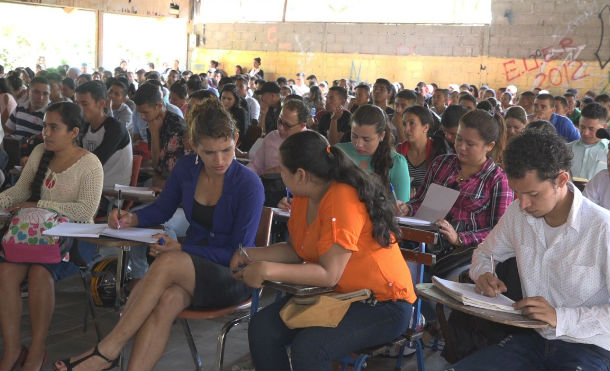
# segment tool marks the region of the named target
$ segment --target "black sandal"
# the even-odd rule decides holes
[[[113,360],[110,359],[100,353],[98,347],[99,344],[94,347],[93,352],[86,356],[73,362],[70,362],[70,359],[60,360],[66,367],[66,371],[72,371],[74,367],[78,366],[81,363],[93,357],[97,356],[101,358],[105,361],[112,364],[103,370],[109,370],[116,367],[118,364],[120,357]],[[54,370],[59,371],[56,365]]]

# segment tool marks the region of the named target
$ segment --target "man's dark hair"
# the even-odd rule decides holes
[[[78,76],[78,79],[81,79],[82,78],[86,80],[87,81],[91,81],[92,79],[92,75],[90,74],[85,74],[87,73],[83,74],[82,74]]]
[[[247,83],[248,81],[247,75],[241,74],[235,76],[235,82],[240,81]]]
[[[49,82],[52,81],[57,83],[61,83],[62,82],[62,78],[58,73],[54,72],[50,72],[48,73],[47,73],[46,77]]]
[[[388,80],[384,78],[378,78],[375,82],[375,84],[380,84],[385,85],[386,88],[388,93],[391,93],[392,89],[392,85],[389,80]]]
[[[525,129],[525,130],[546,132],[550,134],[557,135],[557,132],[555,126],[548,121],[546,120],[535,120],[529,123],[528,123]]]
[[[573,156],[572,152],[565,143],[563,139],[557,135],[535,130],[526,130],[521,134],[513,138],[509,143],[504,153],[503,157],[505,172],[509,178],[522,179],[530,171],[535,171],[539,180],[543,181],[548,180],[553,181],[561,171],[567,171],[571,168],[571,164]]]
[[[135,95],[133,100],[136,105],[139,106],[144,104],[155,105],[163,102],[163,97],[159,87],[152,83],[146,82],[139,87]]]
[[[279,84],[286,84],[288,83],[286,78],[284,77],[281,77],[277,78],[276,82]]]
[[[91,96],[96,102],[100,100],[107,100],[107,93],[106,86],[100,81],[94,80],[92,81],[88,81],[76,87],[75,93],[82,94],[90,93]]]
[[[536,94],[534,92],[530,91],[525,91],[520,94],[520,97],[528,97],[532,98],[532,99],[536,97]]]
[[[554,107],[554,97],[550,94],[549,94],[543,93],[545,94],[541,94],[537,95],[535,99],[538,100],[548,100]]]
[[[156,80],[160,81],[161,79],[161,78],[160,74],[156,71],[150,71],[145,73],[145,79],[148,80]]]
[[[603,103],[610,103],[610,95],[604,93],[604,94],[597,95],[594,99],[594,102]]]
[[[213,60],[211,60],[211,65],[215,66],[213,67],[216,68],[217,68],[219,64],[217,61]]]
[[[565,97],[561,96],[555,96],[554,99],[556,103],[558,102],[563,105],[563,106],[567,108],[568,107],[568,103]]]
[[[337,93],[342,99],[347,100],[347,91],[345,88],[338,86],[334,86],[330,88],[329,87],[329,91],[333,91]]]
[[[310,116],[310,112],[308,108],[307,108],[302,100],[290,99],[287,96],[282,105],[282,110],[296,111],[298,119],[299,124],[306,124]]]
[[[417,97],[416,93],[413,90],[407,89],[403,90],[401,90],[401,91],[397,93],[396,98],[400,98],[405,99],[409,101],[416,102],[417,98]]]
[[[35,84],[44,84],[49,85],[49,82],[47,78],[46,77],[38,76],[36,77],[34,77],[30,82],[29,86],[33,86]]]
[[[121,78],[112,78],[114,79],[109,79],[108,87],[115,86],[122,88],[123,94],[124,97],[127,94],[128,90],[128,83],[125,82],[125,79]]]
[[[115,67],[114,70],[114,74],[120,74],[124,72],[122,68],[120,67]]]
[[[590,119],[597,119],[605,123],[608,111],[601,103],[594,102],[589,104],[585,106],[581,112],[581,116]]]
[[[476,106],[477,103],[475,97],[470,94],[464,94],[466,95],[462,95],[458,100],[458,103],[462,103],[460,102],[463,101],[467,100],[471,102]]]
[[[189,79],[186,84],[188,90],[195,91],[202,90],[203,88],[203,83],[201,78],[197,75],[193,75]],[[199,77],[200,78],[195,78],[195,76]]]
[[[150,62],[148,64],[147,62],[147,66],[153,70],[155,69],[155,67],[154,63]]]
[[[441,125],[446,128],[452,128],[457,127],[462,116],[468,112],[467,108],[461,105],[451,105],[446,108],[441,117]]]
[[[370,89],[371,91],[370,85],[366,83],[361,83],[357,85],[354,90],[363,89],[365,89],[370,95]]]
[[[575,94],[570,92],[567,92],[562,96],[567,97],[575,97]]]
[[[185,99],[187,95],[187,83],[183,80],[178,80],[172,84],[170,88],[170,92],[176,95],[182,99]]]

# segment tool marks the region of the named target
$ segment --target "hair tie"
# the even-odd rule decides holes
[[[332,154],[331,150],[331,146],[329,144],[326,148],[326,150],[328,154]]]

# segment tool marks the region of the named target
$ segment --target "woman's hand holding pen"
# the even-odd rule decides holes
[[[174,251],[178,251],[182,250],[182,246],[179,242],[168,237],[167,235],[161,233],[151,236],[157,239],[159,243],[153,244],[149,244],[150,249],[149,254],[154,257],[157,257],[162,254],[167,252]]]
[[[410,211],[410,206],[406,203],[399,200],[396,201],[397,215],[398,216],[407,216]]]
[[[249,264],[253,262],[249,255],[246,248],[245,248],[240,244],[238,249],[235,252],[231,259],[229,267],[230,271],[232,275],[235,279],[242,279],[243,273],[243,269]]]
[[[283,197],[278,203],[277,207],[282,210],[286,211],[290,211],[291,207],[292,198]]]
[[[115,208],[109,213],[108,220],[108,224],[110,228],[117,229],[125,228],[134,227],[138,226],[139,222],[136,214],[120,210],[120,217],[119,214],[119,210]]]

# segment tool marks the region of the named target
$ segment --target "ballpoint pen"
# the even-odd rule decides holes
[[[390,182],[390,189],[394,198],[395,201],[398,201],[398,199],[396,195],[395,190],[392,184]]]
[[[122,224],[120,220],[121,218],[121,204],[122,192],[119,188],[118,193],[118,199],[117,203],[118,211],[117,216],[118,214],[118,228],[116,229],[120,229]]]

